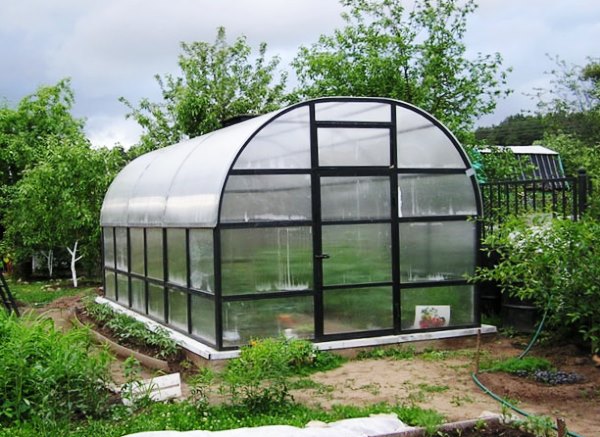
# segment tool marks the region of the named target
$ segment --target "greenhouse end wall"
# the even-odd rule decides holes
[[[476,266],[480,232],[477,218],[481,210],[479,191],[469,160],[453,136],[431,116],[410,105],[387,99],[338,98],[307,101],[141,157],[124,169],[109,190],[102,213],[106,298],[219,349],[237,348],[254,338],[282,336],[320,341],[479,326],[478,290],[465,279]],[[151,177],[164,166],[162,183]]]

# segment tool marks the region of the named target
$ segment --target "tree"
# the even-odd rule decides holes
[[[21,257],[30,256],[37,251],[54,249],[60,247],[65,247],[71,256],[71,269],[74,287],[77,287],[76,263],[84,256],[98,263],[100,258],[100,233],[99,222],[101,205],[109,184],[124,163],[120,151],[104,149],[94,150],[87,141],[77,138],[59,140],[51,138],[45,155],[35,167],[27,169],[11,191],[9,207],[4,218],[6,236]]]
[[[136,109],[125,97],[120,99],[132,111],[127,115],[137,121],[144,131],[139,144],[132,153],[139,154],[175,143],[183,139],[198,136],[223,127],[223,122],[231,117],[248,114],[256,115],[279,108],[284,101],[286,77],[284,73],[277,75],[279,58],[266,59],[267,44],[261,43],[257,55],[254,55],[244,36],[238,37],[231,46],[227,43],[225,29],[219,26],[214,44],[204,42],[180,43],[183,53],[179,57],[178,64],[182,75],[177,77],[168,74],[164,78],[159,75],[155,76],[160,87],[163,101],[158,104],[143,98]],[[249,60],[255,56],[253,64]]]
[[[538,115],[517,114],[509,116],[497,125],[489,127],[481,127],[476,130],[475,137],[478,142],[482,142],[489,145],[514,146],[521,146],[530,145],[544,137],[544,130],[545,128],[543,116]]]
[[[506,71],[501,70],[501,57],[498,53],[485,55],[479,54],[472,59],[467,58],[465,45],[463,41],[467,27],[467,16],[477,8],[473,0],[421,0],[416,2],[413,10],[407,10],[398,0],[342,0],[343,5],[349,8],[349,13],[342,14],[347,26],[337,30],[330,36],[322,35],[316,43],[309,47],[302,47],[293,63],[300,84],[295,93],[296,98],[338,95],[391,97],[415,104],[432,114],[459,135],[465,135],[479,116],[492,112],[498,99],[509,92],[506,88]]]
[[[549,88],[536,88],[531,96],[536,101],[538,113],[544,117],[546,135],[568,135],[580,141],[587,146],[593,146],[600,145],[600,58],[588,58],[586,66],[581,66],[568,63],[559,57],[548,57],[555,63],[555,67],[546,73],[551,76]]]
[[[48,138],[52,137],[58,140],[66,138],[84,138],[83,129],[83,121],[76,119],[70,114],[74,101],[74,96],[68,79],[64,79],[52,86],[42,86],[34,93],[22,99],[14,109],[4,106],[0,107],[0,185],[4,187],[16,183],[20,178],[24,170],[34,166],[54,142],[49,142]]]

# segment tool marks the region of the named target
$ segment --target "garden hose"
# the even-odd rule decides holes
[[[532,415],[522,410],[494,393],[485,386],[477,377],[476,373],[472,371],[471,376],[475,384],[486,394],[506,407],[525,417],[530,417]],[[524,351],[518,356],[518,360],[524,358],[529,352],[537,340],[541,332],[544,325],[547,314],[547,309],[544,313],[542,318],[535,333],[532,337]],[[574,432],[567,431],[567,435],[573,437],[584,437]],[[557,430],[557,426],[552,426],[553,430]]]

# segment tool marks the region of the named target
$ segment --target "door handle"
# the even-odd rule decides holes
[[[328,254],[319,254],[314,256],[316,257],[314,258],[319,259],[329,259],[330,257],[330,255]]]

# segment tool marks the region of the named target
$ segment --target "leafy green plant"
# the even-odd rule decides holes
[[[214,372],[208,367],[199,368],[197,373],[188,380],[188,384],[190,388],[190,400],[197,408],[202,409],[206,408],[208,406],[209,398],[211,391],[211,386],[214,380],[215,376]]]
[[[85,310],[88,316],[96,322],[99,326],[107,328],[112,333],[119,343],[135,347],[146,347],[155,350],[158,357],[165,359],[174,359],[178,354],[179,350],[175,341],[171,339],[168,333],[164,328],[158,327],[154,331],[150,330],[142,323],[124,314],[118,313],[113,310],[107,305],[99,304],[88,298],[85,303]]]
[[[50,319],[27,317],[19,320],[0,311],[0,424],[7,425],[29,420],[48,422],[55,422],[81,416],[97,417],[106,410],[108,395],[105,387],[109,379],[109,355],[103,351],[93,351],[88,333],[84,330],[73,330],[63,333],[56,330]]]
[[[539,308],[547,310],[547,325],[556,333],[571,337],[576,336],[590,345],[593,352],[600,351],[600,284],[597,280],[600,274],[600,221],[587,217],[579,221],[563,220],[540,221],[528,222],[524,219],[514,218],[484,240],[488,251],[496,250],[500,255],[500,262],[493,268],[479,268],[474,276],[473,281],[495,281],[499,283],[503,291],[522,299],[529,299]]]
[[[242,405],[252,411],[260,412],[287,405],[293,400],[289,392],[291,383],[290,377],[294,375],[302,375],[339,366],[343,359],[329,353],[318,351],[309,341],[283,338],[274,339],[269,338],[261,340],[252,340],[249,346],[242,347],[239,358],[230,361],[223,375],[223,385],[220,389],[229,395],[233,404]]]
[[[513,374],[524,373],[532,373],[538,370],[552,370],[553,368],[552,364],[547,360],[542,358],[531,356],[527,356],[522,358],[513,357],[505,359],[481,363],[481,370],[484,370],[492,372],[504,372]]]
[[[397,360],[412,359],[416,357],[416,351],[413,345],[408,346],[382,347],[376,347],[371,349],[365,350],[360,351],[357,356],[357,359],[370,359],[391,358]]]

